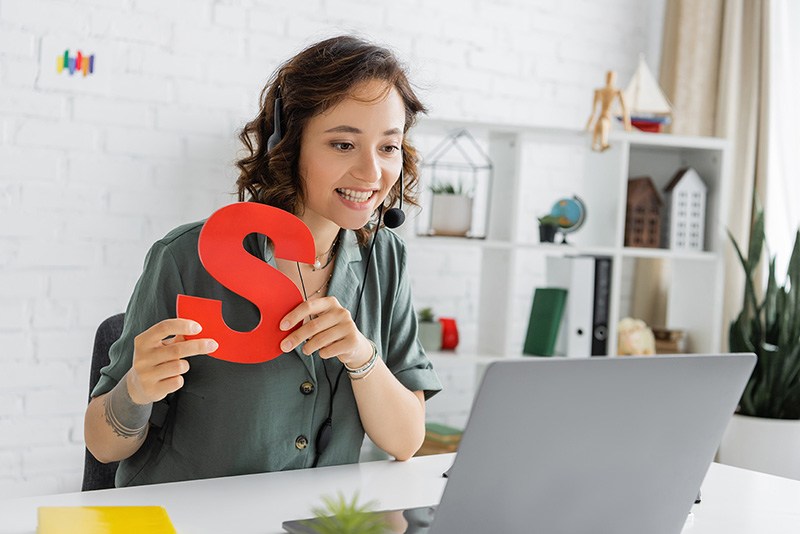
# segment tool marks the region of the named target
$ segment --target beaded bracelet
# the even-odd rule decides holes
[[[345,364],[343,364],[349,376],[352,380],[364,379],[374,368],[378,358],[378,352],[376,344],[370,340],[369,341],[372,347],[372,355],[367,363],[360,367],[356,368],[352,368]]]

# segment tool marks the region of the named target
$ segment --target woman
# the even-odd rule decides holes
[[[86,447],[102,462],[121,460],[115,483],[122,486],[357,462],[364,432],[383,450],[402,461],[418,451],[424,436],[424,401],[442,388],[419,343],[407,276],[405,246],[395,234],[385,229],[375,236],[374,255],[367,248],[377,215],[402,200],[414,204],[417,179],[416,152],[404,136],[423,108],[395,57],[388,50],[347,35],[314,44],[281,66],[262,92],[260,113],[239,135],[250,154],[239,162],[238,199],[264,203],[292,212],[311,229],[317,253],[315,265],[296,264],[273,256],[270,240],[252,233],[243,247],[289,277],[306,295],[306,300],[283,318],[280,327],[288,332],[280,347],[286,353],[262,364],[243,365],[211,358],[217,341],[205,338],[184,339],[184,335],[202,333],[202,325],[175,316],[175,295],[184,294],[221,300],[227,325],[242,332],[253,329],[260,319],[255,305],[223,287],[202,268],[196,249],[201,222],[178,227],[153,246],[127,309],[123,335],[110,349],[111,364],[104,369],[85,416]],[[241,273],[257,284],[255,273]]]

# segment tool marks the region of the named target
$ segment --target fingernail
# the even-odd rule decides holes
[[[206,343],[206,348],[208,352],[212,352],[216,350],[219,346],[217,342],[213,340],[208,340]]]
[[[290,326],[290,323],[287,321],[285,320],[280,323],[280,329],[283,330],[288,330]]]
[[[201,332],[202,328],[200,324],[195,322],[191,324],[190,329],[191,333],[195,334]]]
[[[281,343],[281,347],[284,352],[288,352],[292,348],[292,344],[289,340],[285,340]]]

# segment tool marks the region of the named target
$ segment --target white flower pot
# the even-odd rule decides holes
[[[716,459],[721,463],[785,477],[800,480],[800,420],[792,420],[770,419],[746,416],[735,414],[731,420],[725,432]]]
[[[428,352],[438,351],[441,350],[442,340],[442,325],[437,321],[435,322],[419,322],[418,337],[424,349]]]
[[[431,210],[431,230],[435,235],[465,236],[469,231],[471,226],[472,208],[472,199],[466,195],[443,194],[433,194]]]

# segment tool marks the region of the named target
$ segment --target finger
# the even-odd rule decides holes
[[[162,340],[172,335],[194,335],[200,332],[202,328],[200,324],[192,320],[179,318],[173,318],[160,321],[148,329],[144,333],[149,344],[153,345],[157,344]]]
[[[176,360],[170,360],[162,363],[156,366],[153,372],[153,379],[156,381],[161,381],[176,376],[182,375],[189,371],[190,365],[186,359],[178,359]]]
[[[336,315],[331,313],[321,315],[308,322],[287,336],[281,343],[281,349],[285,352],[291,351],[305,341],[310,339],[319,333],[328,329],[336,325],[338,321]],[[309,354],[314,351],[310,351]]]
[[[162,380],[158,382],[158,387],[161,393],[165,396],[170,393],[174,392],[181,388],[184,384],[184,378],[182,375],[178,375]]]
[[[341,308],[341,306],[336,298],[332,297],[325,297],[304,302],[300,304],[291,311],[281,320],[280,329],[285,331],[290,329],[306,317],[316,315],[321,315],[325,313],[329,310],[337,307]]]
[[[348,339],[344,338],[325,346],[318,353],[321,359],[329,359],[345,355],[349,355],[355,348]]]
[[[309,355],[316,351],[321,351],[332,344],[336,342],[348,339],[349,330],[345,328],[340,328],[338,325],[316,334],[306,341],[302,349],[304,354]],[[351,347],[355,345],[354,341],[351,338],[349,344]]]
[[[212,353],[218,348],[218,344],[214,339],[203,338],[174,343],[167,346],[163,346],[160,350],[156,351],[157,355],[156,360],[157,363],[200,355],[204,355]]]
[[[185,337],[182,335],[179,335],[175,336],[170,336],[166,338],[161,340],[161,344],[165,346],[175,343],[185,341]]]

